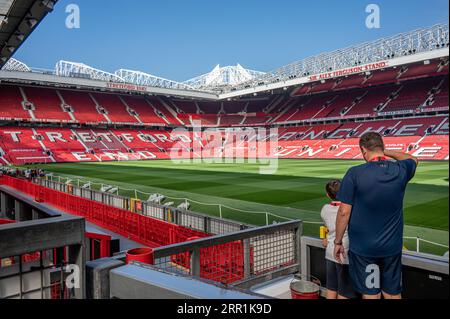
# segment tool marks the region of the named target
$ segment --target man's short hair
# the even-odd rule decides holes
[[[341,183],[341,181],[339,180],[332,180],[328,182],[326,186],[326,192],[330,199],[335,200],[337,199],[337,195],[339,191]]]
[[[385,147],[382,136],[378,133],[374,132],[368,132],[370,133],[365,133],[360,139],[360,147],[363,147],[369,151],[384,151]]]

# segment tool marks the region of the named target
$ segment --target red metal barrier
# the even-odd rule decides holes
[[[184,227],[107,205],[94,201],[51,189],[23,180],[3,175],[0,179],[0,183],[32,196],[36,201],[46,203],[71,214],[83,217],[88,221],[101,227],[107,229],[151,248],[183,242],[195,237],[202,238],[210,236],[209,234]],[[242,241],[234,242],[202,249],[200,258],[201,268],[201,277],[212,280],[225,283],[231,283],[244,278],[244,250]],[[189,252],[172,256],[171,261],[181,267],[190,269]],[[253,261],[252,250],[251,253],[251,261]]]
[[[51,189],[20,179],[15,178],[8,176],[1,176],[0,183],[32,196],[38,201],[51,205],[68,213],[86,218],[86,220],[111,231],[150,247],[155,247],[167,245],[183,241],[190,237],[206,237],[211,235],[208,234],[138,214],[125,210],[113,207],[94,201]]]
[[[11,224],[11,223],[15,223],[16,222],[8,219],[0,219],[0,225]]]
[[[201,249],[200,256],[200,277],[208,279],[225,284],[229,284],[240,280],[244,278],[244,249],[241,241],[233,242]],[[190,270],[190,256],[188,251],[171,257],[171,261],[187,270]],[[250,250],[250,267],[253,267],[253,252]]]

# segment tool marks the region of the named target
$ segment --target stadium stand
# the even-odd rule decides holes
[[[362,75],[348,76],[337,80],[338,83],[335,88],[335,90],[343,90],[355,88],[360,88],[365,80],[366,76],[364,74]]]
[[[312,84],[310,88],[307,91],[307,93],[315,93],[326,92],[330,91],[335,88],[336,84],[337,86],[336,80],[329,80],[321,82],[320,82],[316,84]]]
[[[19,87],[15,86],[4,85],[0,85],[0,118],[5,120],[9,120],[13,119],[18,120],[31,120],[30,111],[26,110],[23,104],[23,99],[20,92]]]
[[[429,93],[433,87],[439,84],[440,79],[436,79],[432,78],[426,80],[409,82],[402,85],[397,96],[393,99],[387,103],[386,107],[381,110],[382,112],[397,111],[414,111],[425,103],[430,93]]]
[[[200,152],[209,151],[212,156],[223,156],[229,149],[248,157],[252,149],[248,141],[258,137],[245,127],[278,127],[277,141],[279,145],[278,150],[269,150],[267,156],[295,158],[356,158],[359,154],[357,139],[367,131],[377,131],[384,135],[388,142],[404,150],[419,153],[418,157],[426,159],[448,159],[448,65],[440,60],[354,75],[304,85],[293,89],[222,101],[207,101],[199,99],[185,99],[166,96],[147,96],[73,89],[11,84],[0,84],[0,164],[12,164],[84,161],[104,161],[128,159],[167,159],[174,155],[182,157],[198,157]],[[199,126],[218,129],[217,133],[205,135],[200,132],[191,132],[190,128]],[[233,138],[228,128],[245,128]],[[37,123],[30,127],[30,122]]]
[[[345,78],[337,85],[341,87],[331,92],[308,89],[308,93],[298,97],[299,92],[303,92],[305,86],[295,91],[292,97],[285,95],[277,95],[273,97],[221,102],[192,101],[159,97],[148,98],[123,95],[43,88],[1,85],[0,115],[3,120],[14,119],[27,121],[91,124],[140,125],[157,126],[183,125],[192,126],[194,120],[205,126],[225,127],[229,126],[264,125],[270,121],[274,123],[293,123],[316,119],[335,118],[368,117],[390,113],[396,114],[407,112],[411,113],[448,107],[448,76],[438,76],[408,80],[387,84],[366,86],[349,89],[342,89],[357,84],[355,78],[361,81],[361,75]],[[423,72],[424,66],[416,66],[407,77],[417,76]],[[374,82],[379,78],[392,80],[392,71],[387,71],[389,75],[377,76]]]
[[[217,114],[220,112],[221,108],[221,104],[216,102],[199,102],[197,103],[204,114]]]
[[[156,112],[153,106],[149,104],[149,103],[145,98],[128,96],[121,96],[122,101],[133,111],[143,124],[148,125],[165,125],[168,123],[161,118]]]
[[[220,126],[225,126],[225,127],[238,125],[242,123],[245,119],[245,117],[244,116],[236,115],[228,115],[224,116],[221,116],[220,119]]]
[[[168,125],[183,125],[186,124],[182,122],[177,116],[176,112],[172,109],[171,109],[169,105],[164,98],[156,98],[148,99],[149,104],[153,106],[154,109],[156,114],[162,118]]]
[[[431,92],[431,96],[424,107],[424,110],[435,109],[448,108],[449,95],[448,92],[449,84],[448,77],[447,77],[441,81],[440,85],[435,88],[432,88],[433,92]]]
[[[433,61],[428,64],[422,63],[413,64],[408,66],[406,71],[400,76],[400,79],[409,79],[421,77],[428,77],[432,75],[436,75],[439,71],[439,62]]]
[[[86,149],[74,133],[74,131],[68,128],[59,128],[56,130],[52,131],[48,129],[37,128],[35,129],[36,133],[42,137],[42,143],[45,149],[49,149],[53,151],[61,151],[65,150],[74,151],[86,150]]]
[[[65,104],[72,108],[74,116],[78,122],[84,124],[93,123],[107,123],[107,118],[97,110],[96,105],[89,93],[80,91],[59,90],[61,96]]]
[[[349,117],[352,116],[364,116],[368,117],[372,116],[387,103],[389,96],[394,92],[395,88],[388,86],[381,86],[383,87],[378,87],[365,91],[367,92],[362,101],[350,109],[348,111],[345,115]]]
[[[46,154],[46,150],[41,141],[43,137],[37,133],[34,129],[26,128],[7,127],[0,129],[0,136],[1,134],[0,142],[1,148],[6,152],[3,157],[10,163],[15,164],[22,164],[26,162],[31,163],[46,162],[52,162],[51,154]]]
[[[33,107],[32,114],[33,120],[47,122],[67,122],[72,121],[72,118],[69,116],[67,111],[62,109],[62,103],[60,99],[57,94],[56,90],[39,88],[35,87],[19,87],[23,95],[24,99],[24,103],[31,103]]]
[[[368,91],[363,91],[357,90],[357,91],[346,93],[344,92],[338,95],[333,101],[329,108],[325,117],[340,117],[345,116],[348,111],[360,103],[361,99],[363,99],[367,92]],[[322,112],[322,115],[318,115],[321,117],[324,117]]]
[[[359,139],[355,138],[340,140],[323,140],[313,141],[309,140],[298,142],[280,142],[279,148],[271,154],[280,158],[327,159],[362,159],[359,147]],[[444,137],[431,136],[425,138],[418,136],[412,136],[410,137],[386,137],[385,142],[388,149],[407,151],[424,160],[448,160],[448,143],[445,143]]]
[[[177,112],[177,113],[194,114],[198,114],[199,110],[197,105],[195,101],[175,100],[171,100],[172,104]]]
[[[376,71],[366,77],[366,79],[363,83],[364,86],[369,86],[378,85],[396,82],[400,75],[400,73],[399,69],[395,68],[390,68],[392,69]]]
[[[272,118],[272,117],[265,114],[261,115],[260,113],[259,115],[256,113],[252,113],[251,115],[247,114],[243,123],[244,126],[263,126],[267,124]]]
[[[326,103],[333,99],[329,94],[324,96],[303,97],[299,100],[294,102],[297,107],[290,107],[289,111],[275,121],[275,123],[292,122],[305,120],[314,118],[326,108]]]
[[[247,113],[254,113],[261,112],[269,113],[274,110],[277,106],[280,100],[281,100],[285,97],[283,96],[273,96],[275,97],[258,98],[246,100],[244,101],[248,102],[247,104]]]
[[[92,94],[92,96],[97,105],[97,109],[100,109],[100,112],[106,116],[109,122],[120,124],[135,124],[139,122],[136,116],[131,115],[126,108],[120,97],[112,94]]]
[[[223,108],[221,109],[227,114],[237,114],[244,113],[248,111],[247,108],[248,102],[242,101],[234,101],[232,102],[225,102],[221,104],[223,104]]]
[[[150,152],[142,158],[167,158],[175,146],[190,154],[195,150],[221,148],[225,144],[235,147],[237,142],[241,147],[244,140],[240,140],[233,142],[227,138],[226,144],[222,139],[222,133],[218,132],[217,136],[203,136],[198,134],[194,139],[194,132],[139,129],[96,129],[43,128],[5,127],[0,130],[0,147],[7,152],[3,158],[12,163],[60,162],[73,161],[100,161],[117,160],[118,154],[136,154],[142,152]],[[282,146],[294,149],[302,149],[306,152],[300,156],[325,158],[336,155],[334,151],[327,150],[334,146],[341,149],[346,145],[353,145],[343,158],[352,158],[353,151],[358,155],[358,149],[354,150],[358,143],[348,144],[353,140],[357,141],[360,136],[369,131],[376,131],[384,135],[388,141],[402,145],[402,149],[407,150],[408,145],[422,139],[421,146],[434,147],[441,147],[437,156],[442,160],[449,154],[444,154],[448,148],[448,116],[434,116],[432,117],[409,118],[364,122],[352,122],[341,124],[308,125],[287,128],[279,131],[277,142]],[[329,151],[315,155],[314,146]],[[249,135],[244,131],[241,136]],[[313,149],[303,149],[309,147]]]

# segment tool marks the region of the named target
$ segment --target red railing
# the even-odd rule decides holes
[[[229,284],[240,280],[244,278],[244,246],[242,241],[236,241],[223,244],[202,248],[200,251],[200,277],[204,278],[225,284]],[[189,270],[191,266],[190,263],[190,253],[188,252],[183,253],[171,256],[171,261],[181,267]],[[250,251],[250,267],[252,270],[254,257],[252,248]]]
[[[0,217],[0,225],[10,224],[15,223],[15,221],[7,219],[1,219]]]
[[[144,245],[154,248],[184,241],[191,237],[207,237],[209,234],[190,229],[163,221],[144,216],[125,210],[106,205],[101,203],[62,192],[41,186],[28,181],[7,176],[2,176],[0,183],[15,189],[31,196],[38,202],[45,203],[70,214],[83,217],[88,221],[101,227],[123,236]]]
[[[178,243],[210,236],[209,234],[128,211],[110,206],[94,201],[38,185],[28,181],[3,175],[0,179],[0,184],[11,187],[32,197],[38,202],[45,203],[72,215],[84,217],[87,221],[137,242],[152,248]],[[244,250],[242,241],[238,241],[230,243],[202,249],[200,277],[224,283],[231,283],[244,278]],[[188,270],[190,269],[189,252],[172,256],[171,262]],[[102,251],[106,254],[106,246]],[[254,255],[251,251],[251,261]]]

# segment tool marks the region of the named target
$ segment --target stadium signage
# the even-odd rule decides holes
[[[143,92],[147,92],[147,87],[143,86],[140,86],[132,84],[119,83],[107,82],[106,84],[107,88],[124,90],[137,91]]]
[[[344,69],[330,72],[323,73],[318,75],[314,75],[309,77],[309,80],[312,81],[322,80],[349,75],[380,69],[384,68],[389,67],[389,61],[383,61],[381,62],[373,63],[361,66],[358,66]]]

